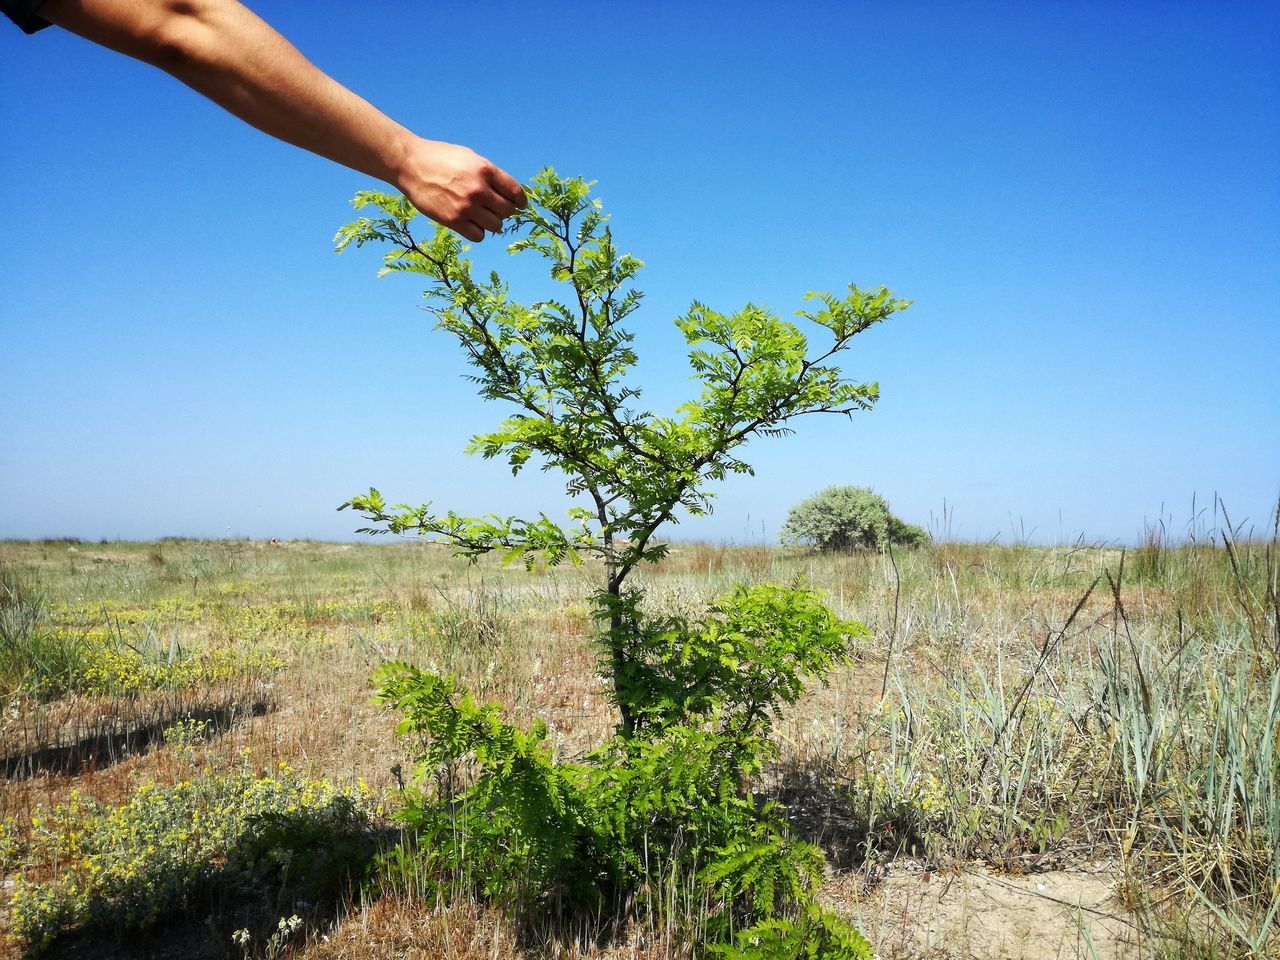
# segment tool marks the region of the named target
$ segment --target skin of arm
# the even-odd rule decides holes
[[[234,0],[48,0],[38,9],[39,16],[86,39],[163,69],[243,120],[277,138],[394,185],[423,213],[476,243],[488,232],[500,232],[503,219],[526,202],[517,180],[467,147],[420,138],[318,69],[272,27]]]

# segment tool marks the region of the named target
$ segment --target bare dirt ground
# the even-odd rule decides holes
[[[1099,864],[1021,876],[996,874],[985,868],[968,866],[951,873],[934,873],[899,862],[870,893],[863,892],[863,878],[851,874],[831,880],[825,893],[830,902],[861,925],[865,934],[877,945],[881,958],[991,960],[1123,960],[1137,956],[1136,929],[1115,896],[1115,873],[1111,865]]]

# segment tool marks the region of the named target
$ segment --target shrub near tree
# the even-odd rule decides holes
[[[659,560],[668,549],[654,537],[678,512],[695,518],[711,511],[714,481],[751,470],[741,450],[752,437],[783,435],[804,415],[868,410],[878,399],[878,384],[851,382],[831,361],[860,333],[909,305],[883,288],[807,295],[816,308],[798,313],[826,339],[814,350],[798,326],[755,304],[727,314],[696,302],[677,322],[702,392],[668,416],[645,410],[630,374],[637,358],[625,322],[642,300],[630,285],[642,263],[617,249],[606,217],[586,182],[543,171],[528,188],[529,206],[515,215],[510,252],[544,258],[560,295],[521,304],[496,272],[478,279],[458,237],[441,227],[427,240],[411,232],[417,211],[402,197],[362,192],[354,205],[378,210],[341,228],[336,246],[387,244],[383,273],[416,273],[431,281],[426,295],[439,327],[459,341],[483,398],[505,402],[513,412],[495,430],[473,438],[469,450],[506,460],[515,475],[531,463],[565,474],[567,491],[579,501],[564,525],[547,517],[468,517],[423,506],[390,506],[376,488],[345,503],[374,523],[363,532],[422,534],[474,559],[493,550],[527,565],[598,559],[602,573],[595,601],[602,671],[619,715],[616,734],[579,763],[554,760],[543,724],[526,731],[504,722],[499,704],[477,704],[452,678],[393,663],[378,673],[379,697],[404,715],[399,731],[417,741],[415,776],[405,790],[402,818],[418,837],[391,856],[396,872],[443,896],[462,887],[533,916],[553,910],[608,916],[661,908],[683,890],[702,946],[736,957],[798,956],[868,957],[871,949],[855,931],[813,902],[824,866],[820,850],[792,838],[776,807],[753,798],[748,784],[774,750],[769,735],[782,707],[844,660],[862,625],[838,620],[816,595],[799,585],[739,588],[693,620],[650,617],[630,577],[641,564]]]
[[[924,545],[930,541],[929,535],[922,527],[904,522],[891,513],[888,502],[869,488],[853,486],[831,486],[803,501],[791,510],[781,532],[781,539],[786,543],[810,545],[822,550],[850,550],[860,548],[884,550],[891,544],[912,547]]]

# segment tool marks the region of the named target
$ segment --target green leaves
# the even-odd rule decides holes
[[[781,709],[848,657],[850,642],[866,629],[837,619],[815,594],[798,586],[738,588],[695,621],[650,619],[625,581],[637,565],[666,554],[656,535],[680,513],[698,516],[712,510],[715,481],[753,469],[739,451],[753,436],[785,436],[800,416],[868,410],[879,398],[878,383],[849,380],[832,360],[858,334],[910,305],[883,288],[807,295],[821,306],[800,314],[810,331],[754,303],[726,313],[696,301],[675,323],[686,342],[697,395],[667,415],[644,408],[632,376],[637,360],[625,322],[643,300],[632,284],[643,264],[617,247],[606,213],[584,179],[561,177],[548,167],[527,184],[528,206],[511,218],[509,253],[542,258],[556,290],[544,299],[518,301],[496,271],[478,278],[460,240],[443,227],[424,240],[410,231],[416,213],[404,198],[364,192],[354,204],[382,212],[344,226],[334,239],[339,250],[374,242],[388,245],[381,273],[417,273],[427,278],[426,307],[464,352],[481,397],[506,404],[505,419],[471,439],[467,452],[505,461],[515,476],[531,465],[563,473],[567,492],[578,500],[564,526],[546,517],[465,516],[407,504],[389,506],[376,488],[344,503],[371,523],[362,532],[422,535],[472,559],[497,550],[505,562],[554,563],[592,553],[603,561],[604,584],[597,598],[602,666],[621,717],[617,734],[580,765],[554,762],[541,724],[524,731],[502,721],[497,705],[478,705],[449,679],[396,663],[379,672],[380,700],[404,713],[400,733],[421,738],[415,784],[406,791],[405,820],[420,832],[416,856],[445,892],[466,876],[484,896],[525,906],[568,901],[581,905],[637,901],[662,910],[651,883],[654,876],[694,880],[712,904],[704,933],[733,957],[868,957],[865,941],[812,903],[824,864],[817,848],[791,839],[776,807],[758,806],[746,787],[773,749],[768,738]],[[723,943],[746,927],[733,947]]]
[[[829,910],[815,905],[809,905],[795,918],[770,918],[738,932],[733,944],[715,945],[710,948],[711,953],[726,960],[872,960],[876,955],[870,944],[854,929]]]
[[[403,713],[397,734],[418,739],[414,784],[406,791],[400,820],[418,830],[427,869],[424,879],[430,886],[432,869],[440,871],[438,894],[456,892],[458,876],[474,879],[479,894],[517,907],[556,888],[568,889],[579,906],[597,906],[609,866],[603,859],[596,867],[588,860],[602,845],[592,839],[592,819],[584,787],[589,777],[583,767],[553,761],[545,724],[538,722],[526,731],[502,721],[498,704],[479,704],[468,694],[460,693],[453,677],[440,676],[403,663],[389,663],[376,672],[377,700]]]
[[[851,285],[847,295],[809,294],[822,308],[798,315],[831,332],[832,339],[815,350],[799,327],[752,303],[733,313],[722,313],[696,301],[676,323],[688,343],[691,372],[702,384],[699,395],[668,416],[638,407],[640,388],[628,381],[637,359],[623,321],[640,305],[642,293],[630,287],[643,264],[618,248],[599,200],[591,196],[592,183],[546,168],[527,185],[528,205],[510,220],[510,253],[540,256],[565,294],[525,303],[517,302],[496,272],[478,280],[458,238],[442,226],[425,242],[410,232],[416,212],[406,199],[372,191],[356,195],[356,209],[376,208],[383,216],[360,218],[337,232],[337,249],[376,241],[390,246],[381,273],[419,273],[433,282],[424,294],[440,328],[456,339],[472,365],[480,395],[515,408],[494,430],[473,437],[468,451],[506,460],[514,475],[532,463],[565,474],[567,492],[584,500],[576,529],[564,532],[548,519],[435,517],[427,508],[366,509],[361,497],[346,503],[389,531],[425,534],[454,544],[469,557],[492,549],[529,564],[542,551],[552,563],[592,546],[607,561],[611,589],[618,590],[636,564],[656,557],[655,534],[680,511],[696,516],[712,510],[714,482],[752,469],[736,450],[754,436],[783,436],[799,416],[869,409],[879,397],[878,384],[849,381],[827,360],[848,347],[852,337],[910,305],[882,287],[867,291]]]
[[[797,315],[832,330],[838,343],[846,341],[855,335],[884,320],[894,313],[911,307],[912,301],[892,297],[892,292],[882,286],[872,290],[863,290],[850,283],[848,296],[840,299],[826,292],[811,292],[805,295],[804,300],[821,300],[824,308],[815,312],[797,311]]]
[[[339,510],[353,508],[380,526],[361,528],[356,532],[372,534],[409,533],[428,537],[451,547],[460,555],[475,559],[491,551],[502,551],[504,563],[520,559],[529,570],[540,560],[554,566],[567,559],[576,564],[582,562],[578,551],[598,549],[593,532],[580,522],[579,528],[562,528],[544,514],[532,521],[492,515],[477,518],[461,516],[451,511],[442,516],[432,513],[430,503],[416,507],[404,503],[389,508],[380,492],[372,487],[368,494],[355,497],[339,506]]]
[[[752,587],[741,586],[711,605],[706,619],[696,624],[677,619],[646,621],[630,603],[623,619],[629,630],[622,638],[627,669],[616,686],[642,729],[679,723],[715,715],[717,728],[740,738],[756,757],[770,752],[767,741],[782,705],[796,703],[809,681],[822,680],[838,665],[847,661],[852,642],[868,634],[863,624],[838,620],[817,595],[806,589],[768,584]],[[606,605],[607,594],[596,599]]]
[[[773,809],[768,809],[766,817],[733,836],[728,842],[712,851],[713,857],[699,874],[699,880],[719,892],[728,901],[744,896],[749,898],[754,913],[767,919],[786,912],[795,904],[811,901],[821,883],[825,861],[820,850],[811,844],[794,841],[785,835]]]
[[[791,510],[781,532],[783,542],[811,545],[823,550],[848,550],[857,548],[888,549],[891,545],[918,546],[929,542],[929,535],[923,528],[902,521],[891,513],[888,502],[869,488],[850,486],[833,486],[825,489],[801,502]]]
[[[367,243],[376,241],[397,243],[404,235],[408,225],[419,213],[406,198],[377,191],[361,191],[356,194],[352,201],[353,206],[357,211],[373,205],[388,216],[377,218],[362,217],[341,227],[334,237],[335,249],[340,253],[353,243],[358,248]]]
[[[398,734],[416,739],[414,781],[405,789],[400,820],[417,830],[416,886],[447,896],[468,882],[484,897],[528,910],[558,902],[593,910],[609,902],[631,901],[656,913],[669,907],[660,878],[697,885],[703,943],[724,945],[726,957],[869,957],[854,930],[812,904],[826,867],[819,848],[791,837],[778,805],[758,802],[745,788],[765,753],[767,725],[744,721],[752,715],[768,716],[797,695],[806,675],[821,676],[843,656],[843,625],[808,592],[773,587],[738,591],[713,606],[707,623],[684,631],[693,639],[666,647],[654,642],[655,656],[694,674],[710,663],[713,676],[702,676],[699,697],[656,701],[635,734],[614,736],[578,764],[555,760],[541,722],[524,731],[504,721],[498,704],[477,704],[454,680],[402,663],[388,664],[376,673],[377,699],[402,713]],[[771,617],[794,615],[801,625],[765,625]],[[400,873],[414,852],[404,847],[394,860]],[[745,927],[753,933],[730,948],[725,942]]]

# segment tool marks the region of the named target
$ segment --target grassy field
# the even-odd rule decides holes
[[[616,721],[597,674],[588,599],[598,575],[590,566],[533,570],[466,563],[424,543],[343,544],[168,540],[154,543],[0,542],[0,763],[0,860],[8,931],[2,955],[200,957],[688,957],[688,918],[649,915],[603,938],[588,930],[521,929],[481,902],[425,903],[378,879],[377,855],[397,836],[391,820],[407,761],[393,715],[371,704],[370,673],[391,658],[457,673],[479,698],[500,701],[514,721],[547,720],[558,755],[579,756],[607,735]],[[738,584],[806,578],[840,615],[865,622],[872,634],[828,687],[813,689],[777,728],[782,753],[754,789],[783,803],[796,832],[823,846],[832,868],[823,897],[865,931],[883,957],[1274,957],[1280,954],[1280,642],[1277,540],[1209,539],[1171,546],[1154,534],[1141,549],[940,544],[907,553],[828,556],[772,548],[681,545],[644,577],[651,606],[687,612]]]

